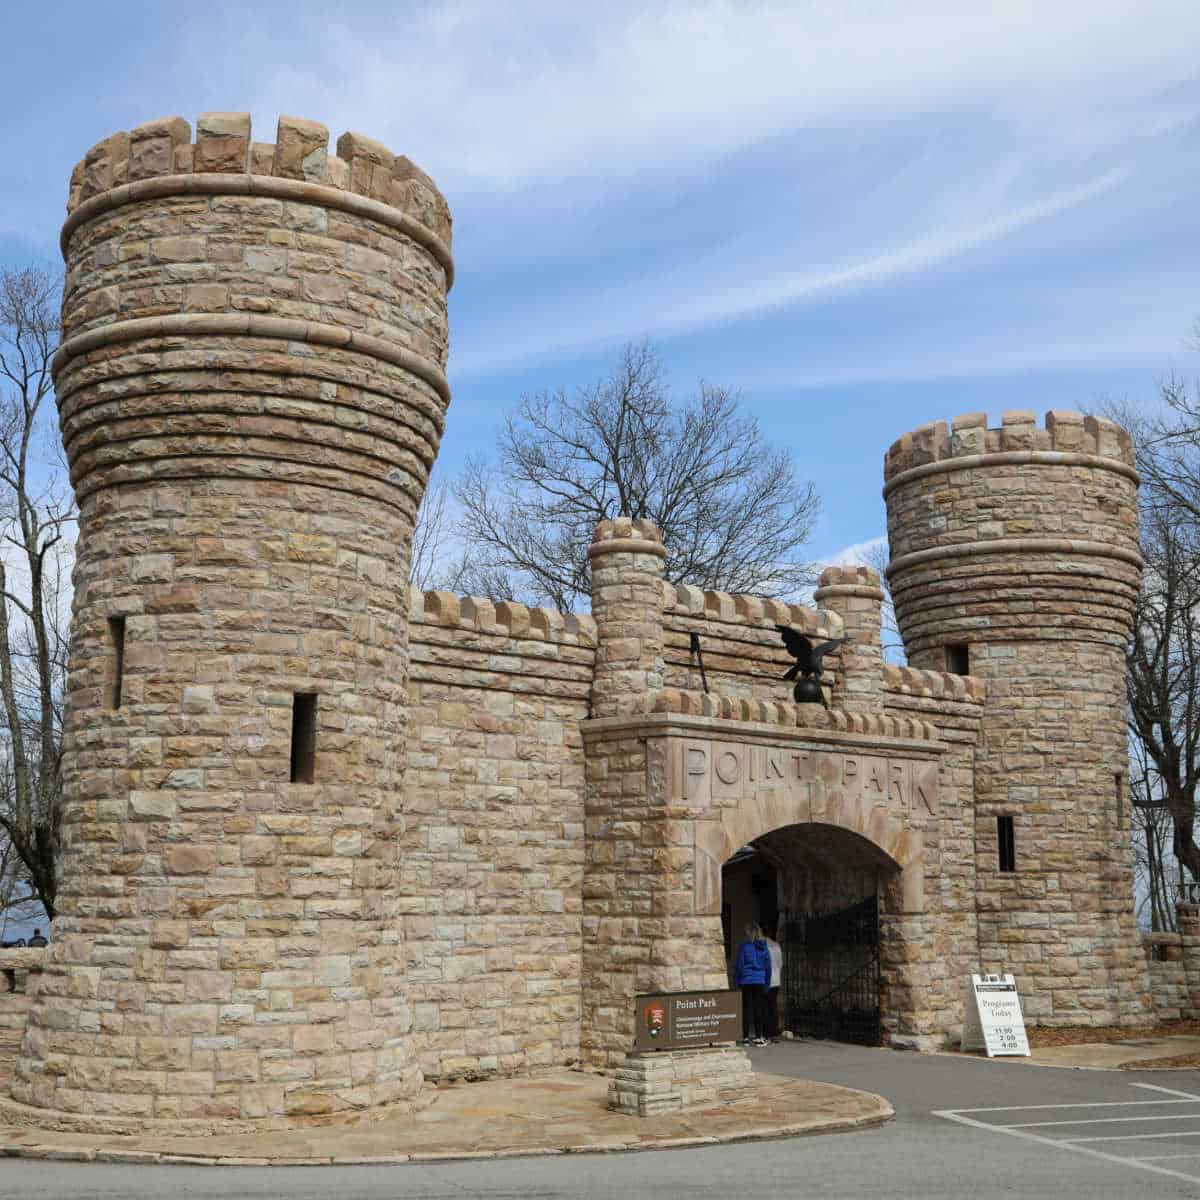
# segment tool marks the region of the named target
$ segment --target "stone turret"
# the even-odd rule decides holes
[[[977,897],[981,968],[1015,972],[1033,1020],[1045,1024],[1143,1021],[1147,986],[1133,918],[1129,808],[1126,796],[1125,655],[1139,583],[1137,477],[1129,434],[1109,421],[1052,411],[1040,427],[1031,412],[1004,412],[1000,429],[989,429],[983,413],[925,425],[898,440],[887,454],[885,472],[891,562],[888,573],[899,626],[912,667],[968,673],[986,682],[986,702],[975,766]]]
[[[446,295],[452,276],[449,209],[432,182],[407,159],[358,134],[345,134],[330,155],[323,125],[282,117],[274,143],[253,143],[247,114],[203,114],[191,134],[182,118],[154,121],[96,145],[73,173],[64,246],[63,344],[53,364],[62,430],[81,513],[63,767],[65,852],[55,936],[17,1066],[13,1097],[37,1123],[85,1129],[260,1127],[409,1103],[422,1083],[412,1057],[394,881],[406,714],[408,565],[414,520],[438,446],[448,400]]]
[[[625,517],[598,522],[589,551],[592,581],[592,613],[597,627],[597,653],[592,695],[592,716],[610,716],[644,703],[645,696],[663,687],[663,566],[666,552],[658,528],[650,521]]]
[[[840,652],[841,672],[833,691],[834,706],[849,712],[879,715],[883,713],[883,661],[881,635],[881,609],[884,596],[877,573],[867,566],[835,566],[824,569],[813,597],[818,604],[842,618],[846,634],[851,640]]]

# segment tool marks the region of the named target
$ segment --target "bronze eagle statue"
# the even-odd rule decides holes
[[[826,702],[820,684],[824,655],[851,641],[847,636],[814,644],[809,637],[790,627],[777,625],[786,649],[797,660],[782,678],[786,681],[797,679],[793,693],[796,702]]]

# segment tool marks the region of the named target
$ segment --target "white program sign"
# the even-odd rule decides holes
[[[1013,1055],[1029,1056],[1030,1052],[1014,976],[1007,975],[972,975],[967,991],[962,1046],[963,1050],[985,1049],[988,1056]]]

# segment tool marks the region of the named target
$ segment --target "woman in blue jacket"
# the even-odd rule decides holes
[[[771,976],[771,963],[769,950],[758,925],[747,925],[746,939],[738,948],[734,976],[735,985],[741,989],[743,998],[743,1038],[745,1042],[757,1045],[766,1045],[768,1026],[765,999]]]

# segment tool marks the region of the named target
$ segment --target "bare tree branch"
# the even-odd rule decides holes
[[[466,551],[456,541],[452,509],[452,497],[449,485],[434,470],[419,509],[414,532],[409,575],[411,584],[422,590],[460,591],[467,567]]]
[[[875,570],[879,577],[884,599],[881,609],[881,634],[882,648],[885,661],[899,665],[905,665],[907,661],[895,611],[895,607],[887,576],[887,568],[890,561],[889,545],[885,539],[862,554],[864,564]]]
[[[50,366],[59,339],[58,305],[59,277],[45,269],[0,269],[0,541],[10,548],[0,556],[0,840],[20,864],[15,873],[54,917],[61,808],[60,774],[62,699],[67,644],[63,556],[65,536],[74,529],[75,511],[57,472],[58,456],[37,453],[47,444],[46,432],[54,425]]]
[[[811,484],[800,481],[789,453],[768,446],[755,419],[743,413],[737,392],[702,383],[694,399],[681,403],[672,400],[661,362],[652,346],[628,345],[608,377],[570,394],[562,390],[523,396],[501,425],[495,462],[470,460],[452,489],[461,511],[458,527],[468,552],[460,582],[469,590],[496,598],[513,597],[572,611],[590,590],[587,550],[596,522],[621,515],[654,520],[667,548],[666,579],[715,589],[791,598],[813,581],[812,565],[801,555],[819,506]]]
[[[1200,401],[1173,377],[1159,383],[1163,407],[1160,414],[1110,400],[1104,410],[1133,434],[1141,476],[1141,552],[1146,565],[1127,660],[1127,685],[1132,771],[1130,782],[1140,854],[1145,856],[1143,880],[1154,928],[1170,928],[1174,922],[1165,857],[1167,848],[1195,879],[1200,879],[1200,850],[1195,837],[1197,785],[1200,781]]]

